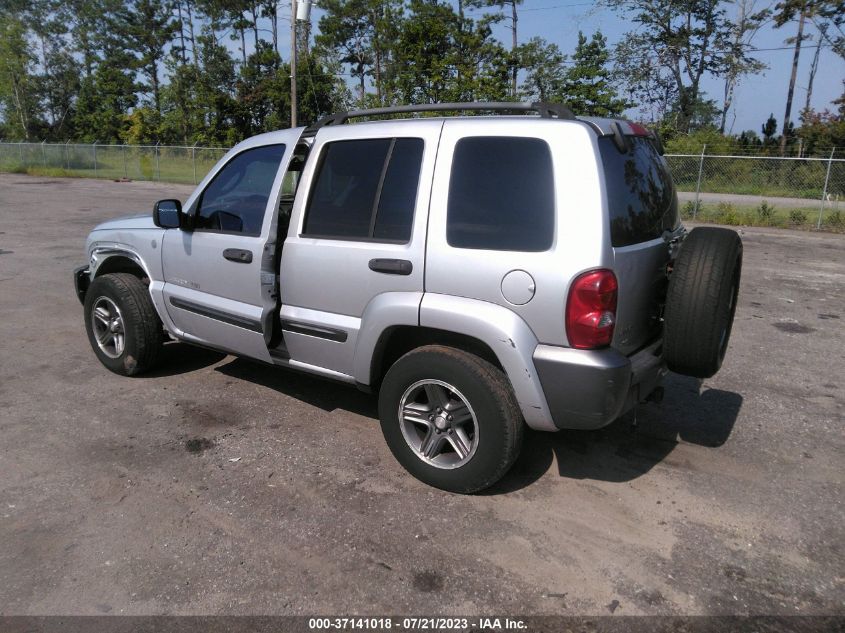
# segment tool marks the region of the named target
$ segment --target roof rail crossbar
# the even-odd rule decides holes
[[[567,107],[561,104],[541,102],[469,102],[465,103],[440,103],[434,104],[394,106],[370,109],[354,110],[332,114],[325,117],[306,129],[305,135],[314,135],[321,127],[344,124],[351,118],[397,114],[446,111],[485,111],[508,112],[536,112],[543,118],[556,118],[572,120],[576,118],[573,112]]]

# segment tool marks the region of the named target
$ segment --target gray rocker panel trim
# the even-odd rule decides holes
[[[281,320],[282,330],[342,343],[347,341],[348,337],[348,332],[344,330],[322,326],[317,326],[310,324],[288,320]]]
[[[260,333],[263,331],[260,322],[237,315],[201,305],[175,297],[170,297],[169,302],[174,307],[225,323]]]

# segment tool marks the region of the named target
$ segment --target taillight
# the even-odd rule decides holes
[[[618,282],[613,272],[606,269],[600,269],[583,273],[572,282],[568,295],[565,318],[566,331],[570,346],[579,349],[592,349],[608,346],[612,341],[616,317]]]

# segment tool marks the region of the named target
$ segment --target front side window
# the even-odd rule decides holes
[[[208,230],[255,235],[260,234],[265,212],[274,181],[285,150],[285,145],[269,145],[246,150],[237,155],[222,168],[206,188],[200,199],[195,221],[195,228]]]
[[[541,139],[517,137],[469,137],[460,140],[455,147],[449,189],[447,221],[447,241],[450,246],[462,248],[534,252],[549,250],[553,242],[555,218],[554,183],[552,159],[548,144]]]
[[[328,143],[325,148],[308,204],[303,234],[318,237],[349,239],[371,239],[385,241],[406,242],[410,239],[424,144],[421,138],[387,138],[343,141]]]

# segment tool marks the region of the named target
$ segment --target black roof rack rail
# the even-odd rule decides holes
[[[305,130],[304,136],[313,136],[321,127],[344,124],[351,118],[396,114],[447,111],[486,111],[509,112],[537,112],[543,118],[555,118],[572,120],[576,118],[573,112],[567,107],[561,104],[542,102],[467,102],[463,103],[443,103],[419,105],[406,105],[347,111],[329,115],[321,119]]]

